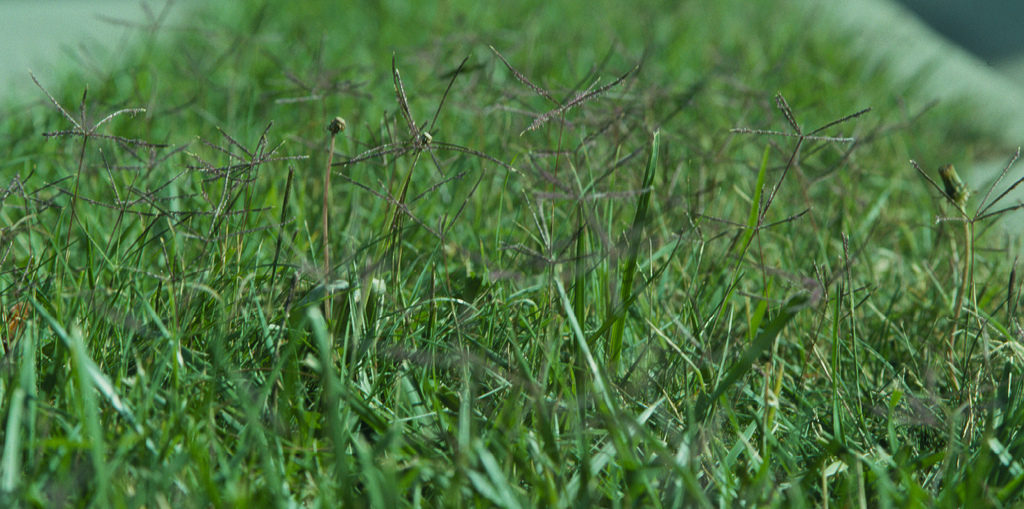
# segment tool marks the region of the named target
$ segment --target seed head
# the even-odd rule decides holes
[[[335,135],[345,130],[347,125],[345,120],[341,117],[335,117],[329,124],[327,127],[328,131],[333,135]]]
[[[962,208],[965,204],[970,193],[969,189],[961,180],[952,164],[947,164],[939,168],[939,173],[944,185],[944,191],[947,197],[954,202],[957,206]]]

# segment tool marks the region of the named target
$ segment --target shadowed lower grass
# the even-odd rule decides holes
[[[976,215],[968,227],[937,219],[957,212],[906,162],[913,157],[924,169],[1012,152],[972,125],[962,104],[934,104],[860,62],[853,40],[808,25],[812,15],[788,4],[726,3],[597,3],[585,9],[546,3],[487,9],[472,3],[354,8],[312,2],[302,13],[274,1],[248,8],[212,7],[186,27],[164,27],[121,67],[72,73],[66,83],[42,83],[39,103],[9,112],[3,121],[0,302],[3,340],[0,481],[4,502],[29,506],[568,506],[572,505],[757,506],[1020,504],[1023,413],[1015,240]],[[344,133],[324,129],[338,115],[347,119]]]

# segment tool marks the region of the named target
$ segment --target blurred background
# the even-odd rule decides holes
[[[126,35],[124,23],[152,23],[161,15],[166,3],[162,0],[2,0],[0,6],[0,82],[10,89],[11,77],[22,78],[30,66],[37,75],[51,73],[55,66],[67,63],[76,52],[88,50],[97,58],[104,58],[103,48],[110,52]],[[905,8],[900,15],[912,14],[943,36],[1001,72],[1024,82],[1024,3],[1005,0],[894,0]],[[873,9],[885,1],[850,1],[859,9]],[[179,4],[170,14],[182,10]]]
[[[981,97],[994,117],[1002,111],[1007,139],[1024,139],[1024,8],[1024,3],[1005,0],[853,0],[846,2],[822,2],[818,0],[790,0],[821,13],[822,22],[858,35],[865,55],[895,69],[895,75],[920,84],[922,93],[940,99],[956,96]],[[146,0],[0,0],[0,102],[24,102],[39,99],[39,92],[28,77],[30,67],[44,85],[56,85],[60,70],[103,65],[104,60],[118,58],[123,49],[157,26],[174,28],[187,26],[179,16],[188,9],[188,1]],[[138,26],[151,27],[140,32]]]
[[[11,78],[26,74],[26,68],[31,67],[37,75],[51,72],[77,52],[88,49],[98,58],[104,57],[100,48],[110,49],[127,35],[123,23],[153,23],[161,14],[167,2],[148,0],[0,0],[0,49],[0,82],[8,84]],[[1005,0],[895,0],[902,6],[941,35],[1005,74],[1024,79],[1024,3]],[[862,9],[872,9],[875,2],[850,2]],[[170,9],[172,14],[182,9]]]
[[[1024,50],[1024,32],[1021,28],[1024,20],[1024,3],[1004,0],[976,0],[968,2],[960,0],[898,0],[908,9],[942,35],[991,65],[999,67],[1012,62],[1019,61]]]
[[[104,61],[119,57],[119,48],[138,40],[139,26],[169,21],[183,6],[164,1],[112,0],[0,0],[0,103],[11,101],[21,102],[34,99],[39,92],[29,78],[29,68],[44,86],[55,86],[61,69],[65,72],[78,66],[102,66]]]

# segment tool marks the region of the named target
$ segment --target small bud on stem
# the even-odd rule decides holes
[[[346,121],[341,117],[335,117],[329,124],[327,127],[328,131],[332,134],[332,136],[344,131],[346,129],[347,125]]]

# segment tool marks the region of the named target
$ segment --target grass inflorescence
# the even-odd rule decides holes
[[[0,183],[1,495],[4,505],[199,506],[733,506],[1011,505],[1021,503],[1024,411],[1016,238],[991,225],[1019,206],[997,186],[1016,171],[1012,159],[971,215],[966,188],[935,183],[938,167],[1011,152],[973,129],[960,105],[935,104],[887,79],[886,70],[858,65],[856,44],[812,28],[794,2],[770,6],[728,1],[710,5],[600,2],[585,9],[545,4],[490,11],[471,3],[354,9],[314,1],[301,14],[276,1],[251,9],[211,7],[182,26],[161,26],[112,70],[78,71],[62,83],[39,83],[40,100],[3,118]]]

